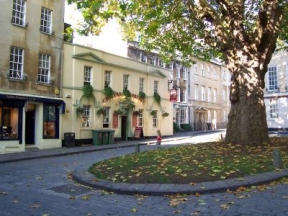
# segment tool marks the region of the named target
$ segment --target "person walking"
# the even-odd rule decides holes
[[[158,147],[159,149],[161,144],[162,138],[161,131],[158,129],[157,131],[156,144]]]

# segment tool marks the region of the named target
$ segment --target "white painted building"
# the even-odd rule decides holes
[[[264,90],[264,99],[266,107],[266,112],[268,128],[270,130],[288,130],[288,111],[287,107],[288,103],[288,51],[283,50],[273,54],[272,60],[269,64],[267,73],[265,77],[265,81],[266,87]]]

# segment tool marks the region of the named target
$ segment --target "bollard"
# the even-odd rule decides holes
[[[283,164],[281,154],[279,150],[280,149],[275,148],[274,150],[273,148],[273,166],[276,168],[281,169],[283,168]]]
[[[135,146],[135,152],[138,153],[140,152],[140,144],[138,142]]]

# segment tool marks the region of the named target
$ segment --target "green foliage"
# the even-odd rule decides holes
[[[190,124],[180,124],[181,129],[182,129],[186,131],[192,131],[192,128]]]
[[[108,100],[109,99],[110,99],[114,97],[115,92],[110,86],[106,86],[104,89],[104,94]]]
[[[140,91],[138,96],[139,96],[140,99],[145,100],[146,96],[146,94],[144,92]]]
[[[92,99],[94,97],[93,92],[93,87],[89,84],[85,85],[84,85],[82,89],[83,93],[83,97],[87,98],[88,99]]]
[[[133,111],[133,115],[139,116],[138,115],[141,113],[137,110],[134,110],[136,111]]]
[[[155,116],[157,114],[157,110],[152,110],[150,113],[151,116]]]
[[[118,109],[116,110],[115,110],[113,114],[117,115],[121,115],[125,114],[122,109]]]
[[[181,130],[179,126],[176,122],[173,122],[173,131],[179,132]]]
[[[159,106],[161,103],[161,99],[160,95],[156,92],[154,92],[154,100]]]
[[[125,109],[127,111],[131,110],[135,108],[135,104],[131,98],[129,98],[125,97],[125,98],[119,101],[119,104],[121,109]]]
[[[162,112],[162,117],[168,117],[169,115],[169,113],[165,112],[163,114]]]
[[[98,117],[101,115],[105,115],[106,114],[106,110],[102,107],[100,107],[97,111],[97,113],[96,113]]]
[[[76,108],[76,113],[77,117],[80,117],[82,114],[84,109],[82,109],[84,108],[80,106]]]
[[[123,93],[123,94],[126,98],[130,98],[131,96],[131,92],[126,88],[125,87],[122,93]]]

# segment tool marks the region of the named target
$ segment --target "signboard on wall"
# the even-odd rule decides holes
[[[170,101],[173,102],[177,102],[177,91],[174,89],[170,89]]]
[[[143,128],[141,127],[135,127],[134,136],[134,138],[143,138],[144,137],[143,132]]]

